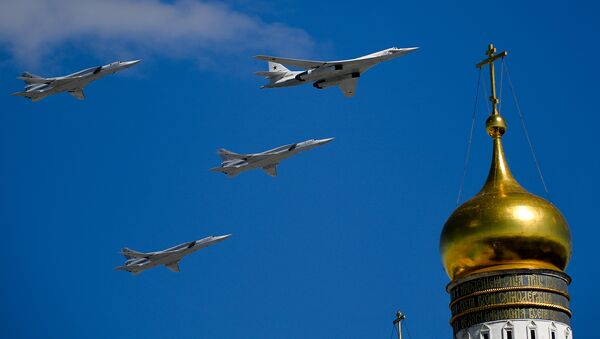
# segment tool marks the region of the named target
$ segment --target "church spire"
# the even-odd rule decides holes
[[[492,113],[486,121],[486,129],[493,141],[493,153],[488,177],[480,192],[455,210],[445,223],[440,240],[440,250],[444,266],[451,280],[447,288],[451,298],[450,306],[452,314],[451,323],[456,338],[477,338],[492,339],[499,338],[528,339],[534,338],[547,339],[546,333],[552,334],[550,338],[571,338],[568,286],[570,279],[564,272],[571,255],[571,238],[569,226],[559,210],[549,202],[528,192],[515,180],[508,166],[501,142],[506,130],[506,124],[498,109],[499,100],[496,95],[494,62],[506,56],[507,52],[497,52],[491,43],[486,53],[486,59],[476,65],[480,69],[489,65],[490,75]]]

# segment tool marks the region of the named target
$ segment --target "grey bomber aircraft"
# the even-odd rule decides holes
[[[107,75],[112,74],[130,67],[140,62],[142,60],[124,61],[118,61],[103,66],[99,66],[86,69],[80,71],[66,76],[47,78],[42,77],[26,72],[23,73],[17,78],[25,82],[25,91],[11,94],[14,96],[22,96],[31,99],[31,101],[36,102],[41,100],[48,96],[63,92],[67,92],[79,100],[83,100],[85,96],[82,89],[91,82]]]
[[[229,151],[225,149],[219,149],[218,153],[222,160],[222,163],[220,167],[211,168],[211,171],[221,172],[232,177],[238,175],[240,172],[257,168],[261,168],[269,175],[275,177],[277,174],[277,166],[281,160],[292,156],[296,154],[325,144],[333,140],[335,138],[328,138],[324,139],[313,139],[293,144],[284,145],[261,153],[251,154],[240,154]]]
[[[324,89],[329,87],[338,86],[346,98],[354,96],[357,83],[360,76],[369,69],[377,64],[403,56],[418,49],[418,47],[404,48],[398,48],[394,47],[353,59],[334,61],[320,61],[296,59],[285,58],[261,55],[256,56],[257,59],[268,61],[269,70],[266,72],[257,72],[254,74],[266,77],[270,82],[260,88],[271,88],[295,86],[312,82],[313,86],[318,89]],[[292,71],[282,65],[287,65],[304,69],[303,71]]]
[[[231,234],[220,236],[211,236],[198,240],[184,243],[161,251],[144,253],[126,248],[121,249],[121,254],[127,259],[124,266],[115,267],[116,270],[122,270],[130,272],[136,275],[145,270],[158,266],[163,265],[170,270],[174,272],[180,272],[179,261],[185,256],[194,252],[222,241],[230,237]]]

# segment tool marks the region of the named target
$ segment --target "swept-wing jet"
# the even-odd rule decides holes
[[[124,265],[114,268],[117,270],[122,270],[130,272],[136,275],[145,270],[158,266],[163,265],[170,270],[174,272],[180,272],[179,261],[185,256],[194,252],[222,241],[230,237],[231,234],[220,236],[211,236],[198,240],[184,243],[161,251],[144,253],[127,248],[121,249],[121,254],[127,259]]]
[[[133,66],[142,60],[124,61],[118,61],[103,66],[99,66],[86,69],[80,71],[66,76],[58,77],[46,78],[26,72],[23,73],[17,78],[25,82],[25,90],[21,92],[12,93],[13,96],[22,96],[30,99],[34,102],[39,101],[48,96],[63,92],[67,92],[79,100],[86,98],[82,89],[91,82],[107,75],[112,74]]]
[[[220,172],[224,173],[232,177],[238,175],[240,172],[257,168],[261,168],[269,175],[275,177],[277,174],[277,166],[281,160],[292,156],[296,154],[327,143],[335,138],[327,138],[325,139],[313,139],[293,144],[284,145],[261,153],[251,154],[240,154],[229,151],[225,149],[219,149],[218,153],[222,160],[222,163],[220,167],[211,168],[211,171]]]
[[[256,72],[257,75],[266,77],[270,82],[266,85],[260,87],[263,88],[270,88],[294,86],[308,83],[312,83],[315,88],[319,89],[323,89],[334,86],[338,86],[346,98],[354,96],[357,83],[360,76],[369,69],[379,63],[400,57],[418,49],[418,47],[404,48],[396,48],[394,47],[353,59],[334,61],[318,61],[284,58],[260,55],[255,57],[258,59],[268,61],[269,70],[266,72]],[[290,70],[282,65],[286,65],[304,69],[303,71],[296,71]]]

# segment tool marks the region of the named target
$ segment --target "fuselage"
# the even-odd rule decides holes
[[[137,257],[129,259],[125,262],[125,265],[117,268],[134,273],[138,273],[154,267],[180,261],[183,257],[209,246],[217,243],[229,237],[231,235],[226,235],[224,236],[213,236],[190,242],[183,243],[173,247],[161,251],[144,253],[140,253],[141,257]]]
[[[259,168],[263,168],[278,164],[282,160],[293,156],[301,152],[306,151],[331,141],[333,138],[317,140],[313,139],[293,144],[289,144],[281,146],[259,153],[244,155],[237,159],[232,159],[224,161],[221,167],[230,175],[236,175],[243,171]]]
[[[362,73],[379,63],[393,59],[404,55],[405,50],[397,48],[390,48],[353,59],[327,62],[322,66],[312,68],[302,71],[292,71],[282,72],[281,77],[264,86],[265,88],[284,87],[294,86],[304,84],[307,82],[314,82],[313,86],[320,89],[336,85],[341,81],[347,79],[360,77]]]
[[[34,101],[38,101],[46,97],[57,93],[81,90],[90,83],[107,75],[112,74],[137,64],[140,60],[123,62],[115,62],[102,66],[94,67],[82,70],[62,77],[44,78],[35,78],[31,79],[32,83],[26,85],[25,91],[16,94],[28,97]]]

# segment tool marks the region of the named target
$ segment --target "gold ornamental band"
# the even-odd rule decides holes
[[[558,294],[564,296],[568,300],[570,300],[570,297],[568,293],[564,291],[552,288],[539,286],[512,286],[508,287],[505,287],[489,289],[475,292],[474,293],[462,296],[452,301],[449,306],[451,308],[457,303],[467,298],[487,294],[497,293],[501,292],[520,291],[535,291],[548,292]]]
[[[560,290],[567,291],[568,287],[568,281],[560,277],[543,274],[545,272],[537,273],[528,273],[524,274],[520,272],[515,272],[515,274],[509,274],[490,276],[486,276],[463,282],[454,284],[448,291],[452,299],[460,297],[466,294],[471,294],[478,291],[483,290],[506,287],[521,287],[536,286],[552,288]]]
[[[572,314],[568,308],[558,305],[546,303],[532,302],[518,302],[516,303],[509,303],[501,304],[487,305],[469,309],[456,315],[451,318],[450,322],[451,326],[458,318],[473,313],[494,309],[501,308],[509,308],[513,307],[517,308],[528,307],[537,307],[551,309],[560,311],[566,313],[570,318]]]
[[[570,319],[566,313],[552,309],[540,308],[533,308],[527,307],[525,308],[507,308],[490,310],[482,312],[478,312],[466,315],[456,320],[452,325],[455,334],[461,330],[477,324],[496,321],[507,321],[511,319],[542,319],[561,323],[566,325],[570,325]]]

